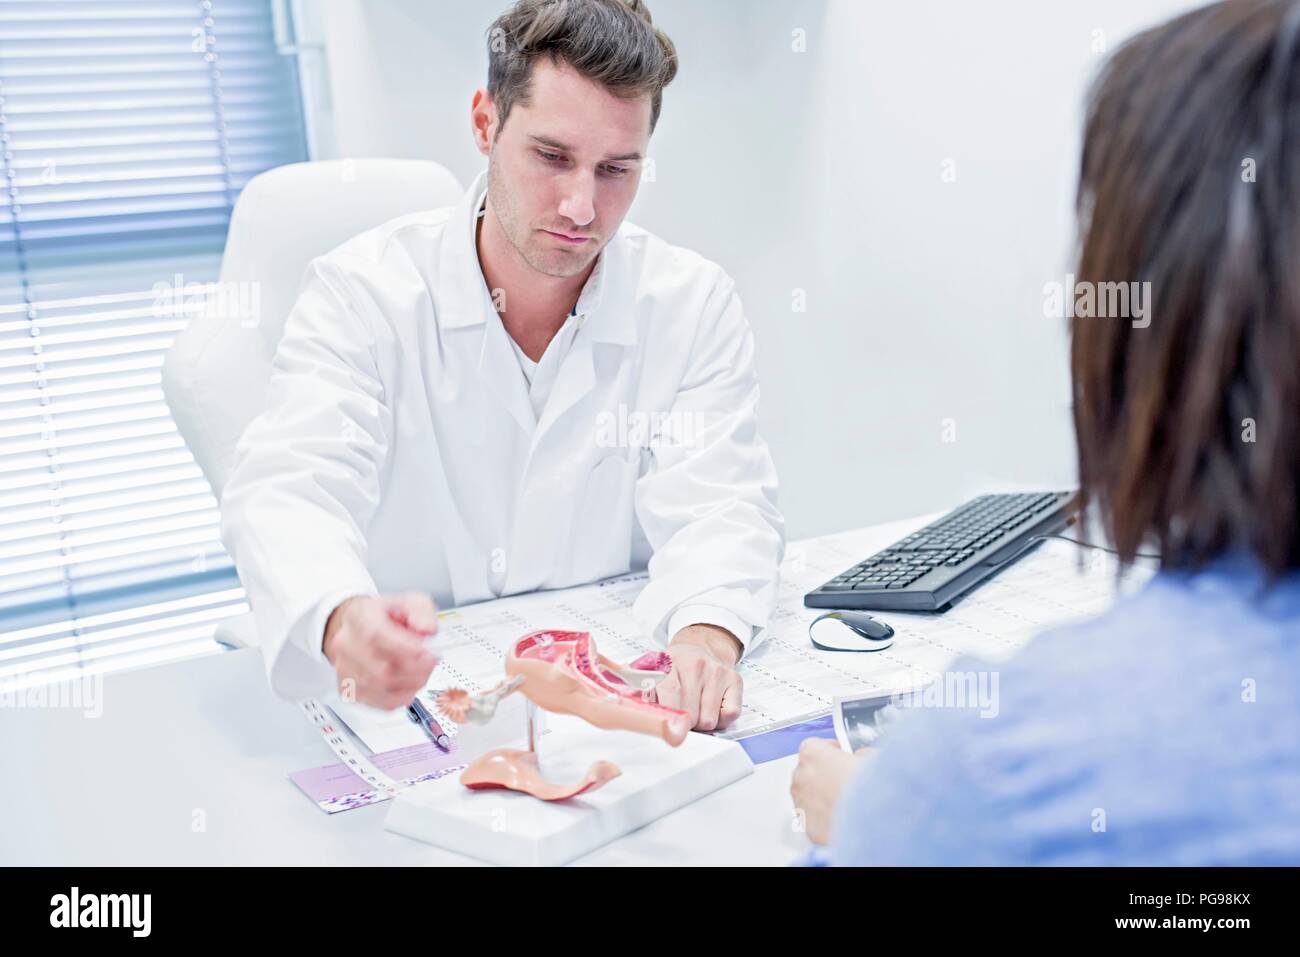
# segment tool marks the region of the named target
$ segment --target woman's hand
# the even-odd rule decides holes
[[[866,748],[856,755],[845,752],[835,740],[809,738],[802,742],[799,752],[799,761],[792,777],[791,794],[796,811],[801,817],[807,836],[814,844],[823,845],[829,841],[831,823],[836,803],[849,777],[857,767],[859,756],[870,753]]]

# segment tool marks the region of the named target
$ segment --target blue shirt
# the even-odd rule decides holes
[[[1223,559],[1199,574],[1158,573],[1144,589],[1095,620],[1042,634],[1010,661],[993,666],[968,658],[953,664],[951,671],[998,670],[997,716],[981,717],[979,708],[912,708],[888,732],[845,789],[837,808],[829,854],[832,863],[852,865],[1300,865],[1300,574],[1288,575],[1265,594],[1257,567],[1243,559]]]

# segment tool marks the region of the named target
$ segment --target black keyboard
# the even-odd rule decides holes
[[[806,607],[847,609],[944,611],[952,600],[993,575],[1037,543],[1036,538],[1058,532],[1072,521],[1076,492],[1045,492],[982,495],[840,574],[805,596]]]

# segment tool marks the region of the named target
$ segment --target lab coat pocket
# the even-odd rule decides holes
[[[611,454],[599,460],[589,474],[573,520],[573,534],[570,540],[570,566],[572,582],[586,582],[626,573],[630,567],[632,536],[635,510],[634,503],[635,486],[641,463],[640,457],[626,458],[621,454]]]

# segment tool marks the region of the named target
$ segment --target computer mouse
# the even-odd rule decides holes
[[[856,610],[837,610],[821,615],[809,625],[809,633],[812,644],[819,649],[834,651],[878,651],[891,647],[894,639],[894,628],[865,612]]]

